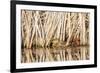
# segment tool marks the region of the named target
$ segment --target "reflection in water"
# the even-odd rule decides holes
[[[22,53],[22,57],[21,60],[22,58],[21,62],[23,63],[36,62],[41,62],[56,61],[61,61],[76,60],[89,60],[89,47],[87,46],[83,47],[60,47],[56,48],[58,47],[54,48],[56,47],[50,48],[44,48],[30,49],[25,49],[21,52],[24,52]]]

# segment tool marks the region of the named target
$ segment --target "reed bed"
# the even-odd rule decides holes
[[[21,10],[21,39],[22,43],[21,44],[22,56],[21,61],[22,63],[33,62],[38,62],[55,61],[59,61],[76,60],[85,60],[89,59],[89,48],[86,47],[81,47],[81,46],[87,46],[89,47],[89,13],[77,12],[62,12],[44,11],[26,10]],[[80,47],[82,48],[78,48],[77,50],[77,47]],[[74,48],[69,48],[69,47],[73,47]]]

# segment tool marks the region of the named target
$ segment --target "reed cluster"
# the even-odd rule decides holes
[[[25,56],[27,57],[31,57],[31,60],[35,59],[34,58],[33,51],[37,49],[35,48],[43,48],[52,47],[57,47],[57,46],[61,47],[66,46],[66,47],[71,46],[82,46],[89,45],[89,13],[77,12],[63,12],[44,11],[28,10],[21,10],[21,38],[22,44],[21,42],[22,48],[22,53],[24,49],[24,54],[26,49],[28,51],[25,53],[29,54]],[[56,49],[58,48],[54,48]],[[40,50],[42,49],[38,49]],[[50,55],[49,57],[51,57]]]

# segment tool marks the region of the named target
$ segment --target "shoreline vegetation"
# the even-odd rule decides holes
[[[53,61],[57,61],[78,60],[88,60],[89,58],[89,44],[90,46],[89,39],[89,13],[77,12],[62,12],[44,11],[26,10],[21,10],[21,43],[22,41],[21,46],[22,55],[21,58],[21,63],[41,62]],[[57,57],[53,54],[56,54],[51,52],[58,51],[59,48],[60,50]]]

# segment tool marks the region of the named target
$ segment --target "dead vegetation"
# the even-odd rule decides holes
[[[22,48],[22,57],[21,61],[22,63],[33,62],[37,62],[54,61],[77,60],[84,60],[89,59],[89,50],[87,48],[81,47],[80,47],[80,48],[79,52],[76,48],[75,50],[75,46],[76,47],[80,46],[89,46],[89,13],[75,12],[60,12],[44,11],[26,10],[22,10],[21,13],[21,32],[22,44],[21,42]],[[59,52],[56,52],[56,56],[55,54],[55,51],[58,51],[57,49],[58,49],[61,48],[61,50],[59,50]],[[70,48],[69,47],[69,46],[74,47],[74,48]],[[67,48],[62,48],[65,47]],[[82,52],[81,49],[81,48],[82,48]]]

